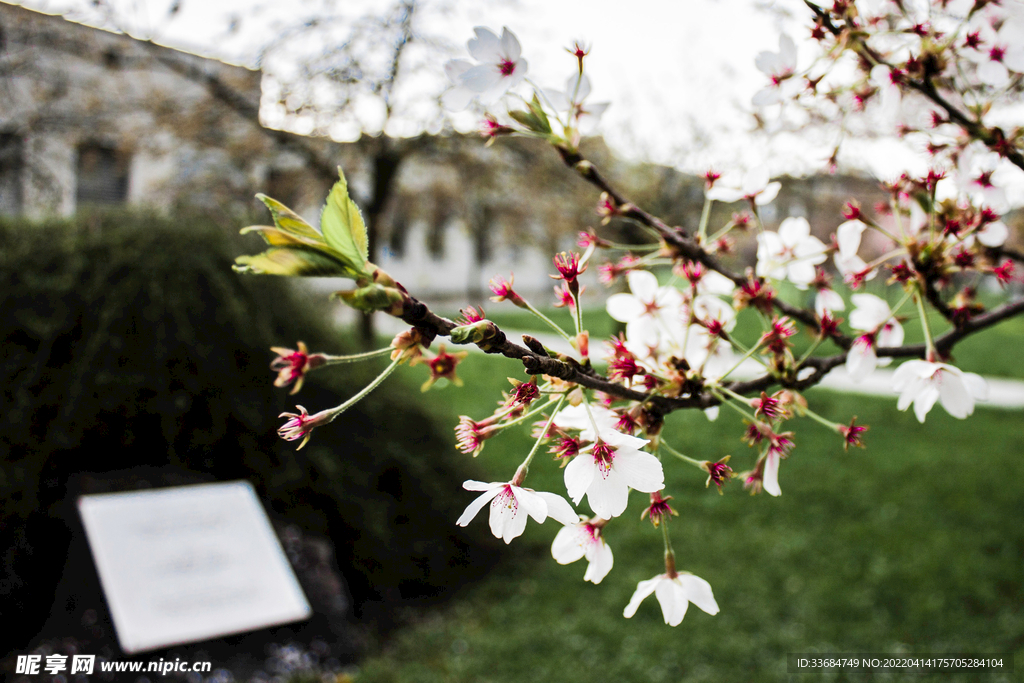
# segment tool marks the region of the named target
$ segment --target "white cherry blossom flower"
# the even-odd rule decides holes
[[[608,519],[621,515],[627,507],[629,488],[648,493],[659,491],[664,487],[664,474],[661,462],[655,456],[640,450],[649,441],[617,432],[603,433],[600,440],[582,451],[564,469],[564,479],[569,497],[577,504],[586,496],[591,509],[600,517]]]
[[[858,0],[857,4],[857,8],[863,17],[881,17],[890,12],[896,9],[890,0]]]
[[[845,277],[850,275],[863,273],[867,268],[867,264],[857,253],[860,247],[862,235],[867,225],[859,220],[849,220],[840,225],[836,232],[836,238],[838,249],[833,258],[837,270]],[[877,269],[873,269],[862,278],[866,280],[873,279],[877,273]]]
[[[995,221],[987,224],[974,234],[978,242],[987,247],[998,247],[1003,245],[1009,237],[1009,228],[1001,221]]]
[[[1002,14],[1001,10],[977,13],[972,26],[976,31],[980,40],[976,46],[962,50],[961,54],[976,64],[978,80],[987,85],[997,88],[1005,87],[1011,82],[1012,73],[1024,73],[1024,17],[1018,5],[1007,9],[1005,18],[996,14]],[[994,25],[999,25],[999,31],[994,30]]]
[[[598,585],[613,567],[613,554],[602,535],[600,526],[584,518],[576,523],[564,526],[555,536],[551,550],[553,558],[560,564],[569,564],[585,557],[589,563],[583,579]]]
[[[1003,23],[999,31],[999,40],[1000,46],[1005,48],[1001,63],[1009,70],[1016,73],[1024,73],[1024,12],[1019,4],[1014,7],[1014,11]]]
[[[519,84],[525,76],[528,66],[527,61],[521,57],[521,46],[515,35],[505,27],[500,38],[487,27],[475,27],[476,37],[469,40],[467,44],[470,55],[479,63],[475,64],[466,60],[451,60],[445,66],[446,74],[455,86],[442,96],[442,105],[451,110],[462,110],[475,98],[485,105],[494,103],[511,88]]]
[[[495,482],[487,483],[468,479],[463,485],[464,489],[471,491],[480,491],[484,493],[472,502],[456,522],[460,526],[467,526],[486,504],[490,503],[489,525],[494,537],[502,539],[507,545],[513,539],[521,535],[525,529],[528,515],[541,524],[549,516],[566,525],[576,523],[579,518],[567,501],[557,494],[546,492],[539,492],[515,485],[510,482]]]
[[[735,173],[729,174],[719,179],[706,195],[710,199],[726,203],[736,202],[742,199],[753,200],[755,204],[760,206],[770,204],[776,197],[781,187],[781,182],[770,182],[770,177],[767,167],[761,166],[748,171],[740,177]]]
[[[593,131],[609,106],[608,102],[589,104],[585,102],[591,91],[591,85],[588,76],[577,71],[568,79],[564,92],[551,89],[544,89],[545,98],[557,113],[570,112],[577,128],[581,134],[587,134]]]
[[[894,80],[892,70],[887,65],[878,65],[871,69],[869,81],[878,91],[872,101],[872,108],[885,128],[893,129],[899,124],[902,107],[902,91],[900,87]]]
[[[472,62],[462,59],[448,60],[444,67],[445,73],[452,86],[441,96],[441,103],[444,108],[450,111],[461,111],[467,108],[472,100],[476,97],[476,93],[463,86],[461,82],[462,75],[473,66]]]
[[[846,258],[856,255],[859,249],[863,232],[868,226],[861,221],[856,219],[844,222],[837,228],[836,239],[839,254]]]
[[[983,143],[975,142],[965,148],[958,157],[955,176],[958,189],[975,200],[983,203],[998,213],[1005,213],[1010,209],[1005,190],[998,181],[1000,158],[998,154],[988,149]]]
[[[681,573],[674,576],[662,574],[651,579],[639,582],[637,588],[623,612],[624,618],[631,618],[636,612],[641,602],[653,592],[657,598],[661,607],[665,623],[671,626],[677,626],[683,619],[690,601],[709,615],[716,615],[719,610],[709,583],[697,576],[687,573]]]
[[[613,319],[626,323],[626,334],[631,342],[655,348],[665,339],[675,338],[682,329],[683,309],[683,296],[678,289],[668,286],[659,286],[656,278],[651,272],[636,270],[628,273],[626,277],[631,293],[621,293],[612,295],[606,302],[606,310]]]
[[[972,414],[976,400],[986,400],[988,395],[987,385],[982,377],[973,373],[965,373],[954,366],[922,360],[911,360],[898,367],[893,376],[893,389],[900,394],[897,406],[899,410],[904,411],[912,404],[918,420],[923,424],[927,414],[938,400],[950,415],[959,419],[963,419]]]
[[[696,284],[696,291],[698,295],[714,295],[731,296],[735,290],[736,286],[732,280],[718,272],[709,269],[704,271],[703,274]]]
[[[850,326],[854,329],[865,333],[855,339],[847,355],[846,368],[852,379],[859,381],[879,367],[891,364],[892,358],[877,358],[876,348],[900,346],[904,339],[904,332],[902,327],[894,317],[887,303],[879,297],[869,294],[855,294],[850,298],[855,307],[850,316]]]
[[[764,468],[762,483],[764,491],[773,497],[777,497],[781,495],[781,489],[778,480],[778,476],[781,459],[781,451],[770,447],[765,457]]]
[[[855,294],[850,298],[855,307],[850,316],[850,324],[853,329],[868,332],[874,332],[886,322],[892,318],[892,312],[887,302],[879,297],[871,294]]]
[[[756,275],[763,277],[770,277],[776,279],[787,279],[801,289],[805,289],[816,277],[815,266],[826,261],[826,247],[819,239],[810,234],[809,222],[803,217],[789,217],[782,222],[777,233],[765,231],[757,236],[758,245]]]
[[[964,238],[962,242],[965,247],[969,248],[973,246],[975,241],[987,247],[993,248],[1001,246],[1005,243],[1009,236],[1009,229],[1003,221],[994,221],[985,224],[982,228]],[[951,241],[957,238],[950,236]]]
[[[792,86],[787,86],[787,82],[793,82],[792,77],[797,67],[797,51],[795,43],[789,36],[782,34],[779,39],[779,52],[762,51],[758,54],[755,60],[756,67],[770,78],[770,85],[759,91],[753,97],[752,103],[756,106],[766,106],[783,101],[792,90]]]
[[[732,346],[726,341],[711,335],[705,327],[696,324],[690,326],[686,334],[686,347],[684,351],[677,351],[676,355],[684,358],[692,368],[700,368],[705,379],[719,379],[727,372],[735,366],[737,359],[732,350]],[[734,327],[735,320],[730,321]]]
[[[726,302],[714,295],[698,295],[693,302],[693,310],[695,318],[703,322],[716,321],[727,331],[732,331],[736,323],[736,313],[733,307]]]

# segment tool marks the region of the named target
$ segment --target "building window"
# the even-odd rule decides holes
[[[123,65],[124,60],[123,55],[114,48],[108,48],[102,52],[103,63],[108,69],[115,70],[120,69]]]
[[[92,143],[87,143],[79,148],[78,152],[76,201],[79,206],[86,204],[119,204],[126,202],[128,190],[128,174],[129,160],[127,156],[110,147]]]
[[[16,215],[21,213],[22,209],[23,142],[20,136],[10,133],[0,133],[0,214],[7,215]]]

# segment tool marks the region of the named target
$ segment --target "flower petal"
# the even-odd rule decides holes
[[[489,483],[473,480],[468,480],[463,483],[463,488],[468,491],[484,491],[492,489],[499,489],[505,485],[505,482],[493,482]]]
[[[476,27],[474,30],[476,37],[469,40],[467,44],[468,50],[471,56],[478,61],[496,63],[501,59],[501,42],[496,34],[486,27]]]
[[[584,581],[589,581],[598,585],[613,567],[613,555],[611,549],[602,539],[598,539],[596,543],[591,546],[591,548],[597,548],[589,558],[589,564],[584,576]]]
[[[845,309],[845,303],[841,295],[831,289],[820,289],[815,298],[815,311],[819,317],[823,317],[826,312],[831,312]]]
[[[816,276],[815,265],[812,258],[807,260],[798,260],[790,262],[786,271],[786,278],[800,289],[806,289],[809,284],[814,281]]]
[[[781,495],[781,490],[778,481],[778,473],[781,456],[774,450],[769,450],[765,461],[763,477],[763,489],[775,498]]]
[[[652,579],[641,581],[638,584],[636,589],[629,602],[625,608],[623,614],[624,618],[631,618],[635,613],[641,602],[648,596],[653,593],[663,577],[659,576]]]
[[[755,198],[755,204],[759,206],[767,205],[773,202],[777,196],[781,188],[781,183],[776,181],[767,184],[767,185]]]
[[[572,105],[565,93],[551,89],[544,88],[542,91],[544,97],[551,106],[557,112],[564,112],[570,110]]]
[[[989,390],[987,382],[979,375],[975,373],[962,373],[963,379],[965,384],[976,401],[987,401],[989,396]]]
[[[914,398],[914,411],[919,422],[923,424],[926,416],[940,396],[940,390],[933,381],[924,381],[921,386],[920,390]]]
[[[749,170],[743,176],[741,188],[745,196],[751,196],[763,192],[769,184],[770,176],[767,166],[760,166]]]
[[[614,470],[620,474],[625,484],[636,490],[647,493],[659,492],[664,486],[664,473],[662,463],[654,456],[646,452],[622,448],[616,452],[612,466]]]
[[[782,221],[778,229],[778,235],[782,242],[787,246],[794,247],[805,240],[810,236],[810,226],[806,218],[800,217],[789,217]]]
[[[859,249],[863,231],[867,228],[866,224],[859,220],[849,220],[840,225],[837,229],[836,234],[836,238],[839,249],[839,253],[844,256],[851,256],[856,254]]]
[[[500,494],[491,501],[489,522],[491,531],[495,537],[500,538],[507,544],[512,540],[522,534],[525,528],[528,515],[523,507],[519,503],[510,486],[500,490]]]
[[[936,375],[939,379],[939,398],[943,407],[950,415],[959,419],[964,419],[973,413],[974,407],[974,399],[959,371],[942,370]]]
[[[548,508],[546,500],[537,493],[531,490],[515,486],[511,486],[512,491],[515,496],[518,503],[527,513],[531,517],[538,523],[543,523],[546,519],[548,515]]]
[[[461,59],[454,59],[447,61],[444,67],[445,72],[451,83],[456,86],[461,84],[461,77],[468,69],[472,68],[473,64],[467,60]]]
[[[1003,245],[1006,241],[1009,235],[1008,227],[1001,221],[996,221],[988,224],[976,233],[977,240],[986,247],[998,247]]]
[[[610,469],[606,472],[597,472],[598,468],[594,467],[595,474],[587,490],[587,500],[594,513],[601,517],[608,519],[621,515],[625,510],[628,504],[628,496],[629,488],[621,476],[614,469]]]
[[[573,503],[578,505],[590,486],[596,475],[597,471],[593,456],[588,453],[584,453],[575,457],[566,467],[564,471],[564,480],[568,494]]]
[[[589,95],[591,91],[591,84],[589,78],[586,74],[580,74],[577,72],[570,76],[566,84],[565,95],[574,102],[579,103],[585,100]]]
[[[518,61],[521,56],[521,46],[516,36],[507,27],[503,27],[503,32],[501,38],[501,56],[506,59],[513,62]]]
[[[688,605],[688,601],[683,587],[675,580],[664,578],[658,584],[655,589],[655,594],[660,604],[665,622],[672,627],[680,624],[685,615]]]
[[[626,278],[632,293],[642,301],[647,302],[653,302],[659,287],[656,276],[652,272],[641,270],[632,270],[626,274]]]
[[[450,89],[443,94],[441,98],[441,103],[445,110],[455,112],[464,111],[476,95],[473,91],[461,86],[450,88]]]
[[[738,201],[744,197],[742,190],[717,183],[705,194],[708,199],[724,203],[732,203]]]
[[[860,331],[873,332],[891,318],[891,311],[887,303],[879,297],[871,294],[855,294],[851,296],[851,301],[856,308],[851,313],[849,322],[851,327]]]
[[[470,503],[470,504],[459,518],[456,523],[459,526],[465,527],[479,512],[488,502],[501,492],[501,488],[497,487],[487,491]]]
[[[900,323],[893,319],[891,319],[883,325],[877,336],[877,345],[880,347],[899,347],[903,342],[905,333]]]
[[[586,541],[590,535],[582,524],[576,523],[562,527],[558,532],[553,541],[551,549],[552,556],[558,563],[563,565],[573,563],[584,557],[586,553]]]
[[[719,612],[719,608],[715,599],[710,585],[706,580],[691,574],[680,574],[678,578],[686,591],[688,600],[693,603],[703,611],[710,615],[714,615]]]
[[[610,295],[606,302],[606,310],[611,317],[617,321],[626,323],[639,318],[644,315],[646,308],[644,304],[635,296],[631,294],[621,293]]]
[[[877,366],[877,357],[869,337],[861,336],[854,341],[847,355],[846,364],[847,371],[853,381],[859,381],[874,371]]]
[[[536,492],[536,495],[543,499],[547,506],[547,515],[564,525],[570,525],[578,522],[579,516],[562,496],[548,492]]]
[[[478,94],[489,93],[496,88],[500,88],[503,78],[502,72],[493,64],[489,63],[484,63],[472,67],[464,72],[461,76],[461,80],[462,86]]]

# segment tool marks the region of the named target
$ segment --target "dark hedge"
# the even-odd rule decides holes
[[[73,502],[82,493],[214,480],[252,480],[274,520],[331,540],[356,613],[386,628],[401,606],[436,597],[478,575],[494,560],[494,545],[481,535],[481,525],[465,530],[455,527],[454,492],[471,472],[455,451],[450,430],[439,430],[398,391],[387,384],[323,430],[301,451],[277,438],[278,414],[300,403],[313,411],[341,403],[384,367],[384,359],[369,366],[348,365],[315,372],[297,397],[272,387],[269,345],[292,346],[300,338],[316,350],[342,354],[347,346],[328,325],[334,303],[302,295],[282,279],[236,275],[230,268],[234,256],[259,246],[231,234],[238,226],[218,226],[197,217],[166,217],[142,213],[104,213],[45,223],[0,220],[0,379],[4,390],[0,415],[0,542],[4,551],[0,581],[0,614],[7,623],[18,623],[17,649],[42,636],[60,635],[61,622],[76,623],[83,605],[61,605],[70,573],[93,570],[74,566],[81,530]]]

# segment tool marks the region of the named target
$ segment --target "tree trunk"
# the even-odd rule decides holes
[[[366,221],[368,225],[368,253],[371,262],[377,262],[378,248],[383,231],[382,220],[394,191],[398,172],[405,155],[394,141],[382,135],[375,140],[372,162],[372,188],[370,197],[366,207]],[[374,347],[375,341],[374,313],[363,313],[360,318],[359,335],[362,344],[369,349]]]

